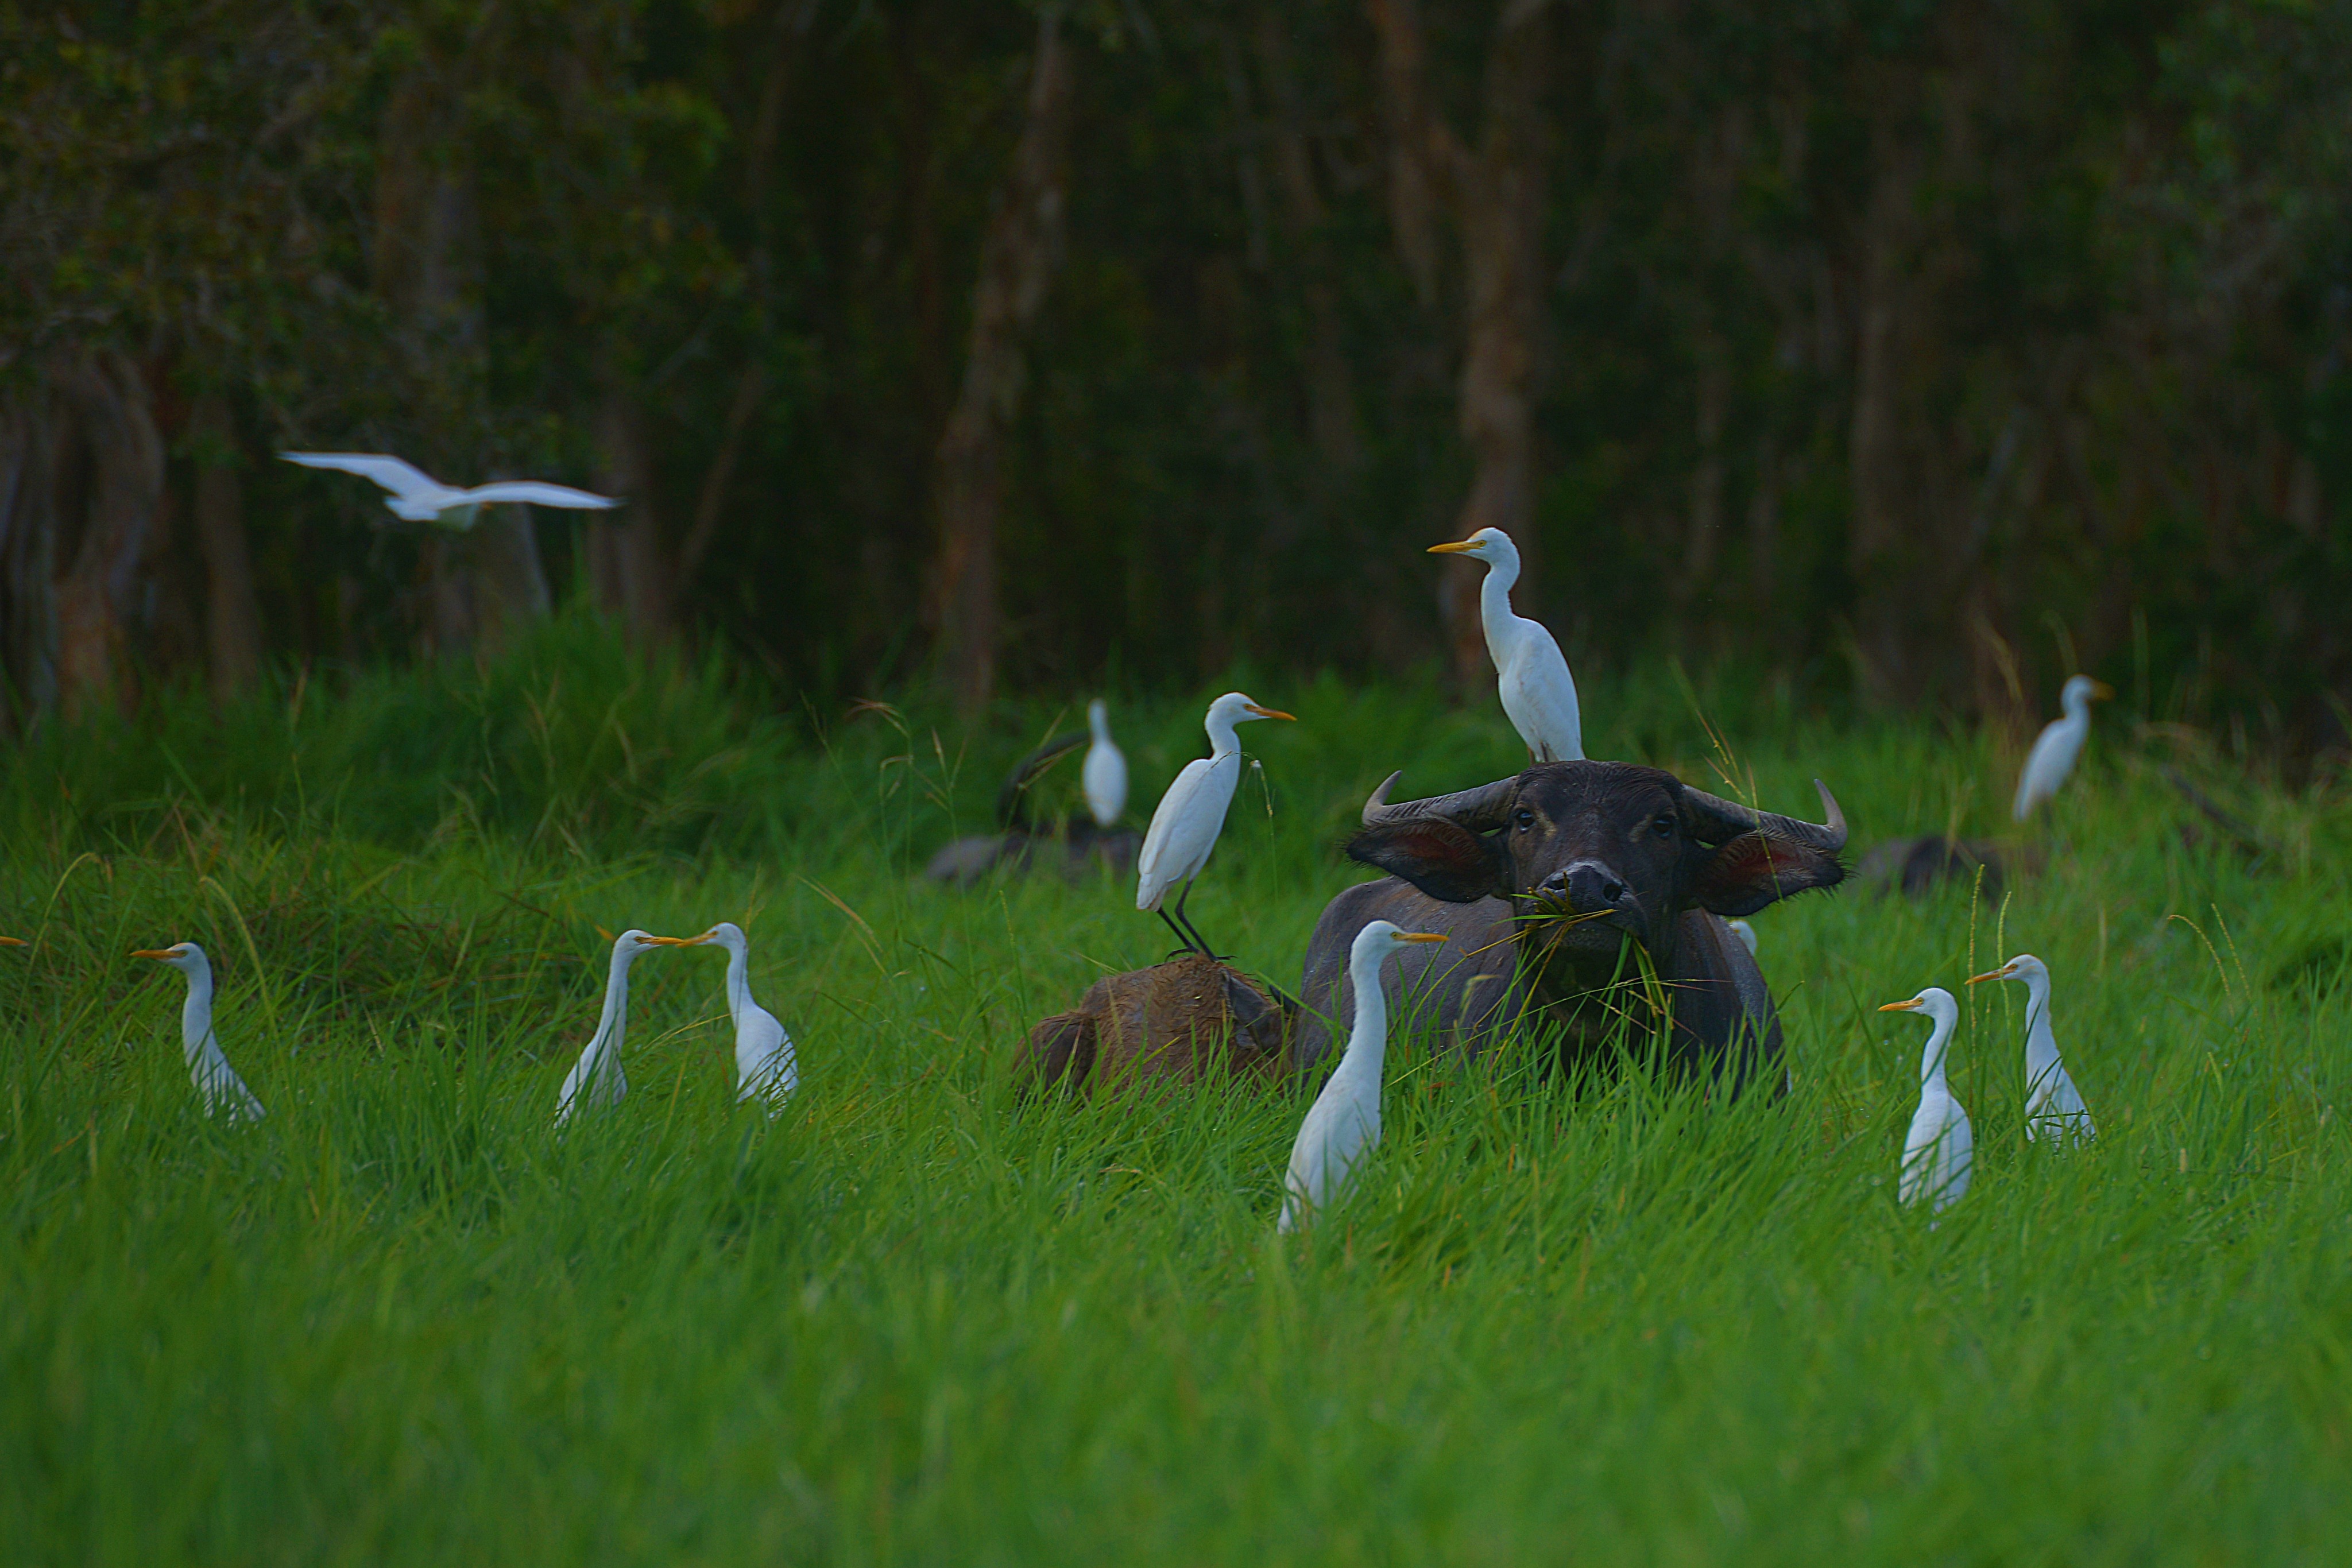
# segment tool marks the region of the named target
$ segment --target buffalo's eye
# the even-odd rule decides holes
[[[1675,820],[1671,814],[1661,813],[1654,820],[1650,827],[1655,835],[1663,838],[1671,836],[1675,830]]]
[[[1516,811],[1513,821],[1519,831],[1526,831],[1532,828],[1535,820],[1533,812],[1529,810],[1523,808]]]

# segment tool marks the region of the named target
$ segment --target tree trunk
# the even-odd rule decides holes
[[[1003,448],[1018,410],[1024,382],[1026,341],[1060,261],[1065,224],[1066,170],[1072,94],[1071,66],[1054,10],[1042,16],[1023,131],[987,227],[975,290],[963,381],[938,450],[937,506],[940,526],[938,568],[940,644],[959,706],[966,715],[977,714],[992,695],[1000,628],[995,535],[1002,501]]]
[[[56,702],[55,528],[50,398],[37,392],[0,400],[0,735],[16,735]]]
[[[1433,296],[1433,197],[1449,199],[1459,228],[1465,287],[1465,345],[1460,384],[1459,428],[1474,459],[1474,479],[1456,522],[1457,538],[1490,526],[1512,534],[1527,554],[1533,507],[1535,367],[1542,317],[1541,239],[1544,186],[1542,98],[1549,74],[1549,31],[1545,0],[1511,0],[1494,27],[1485,68],[1483,140],[1475,155],[1428,109],[1423,42],[1414,0],[1365,0],[1379,40],[1391,151],[1391,213],[1401,254],[1424,298]],[[1453,669],[1465,685],[1486,679],[1486,656],[1479,614],[1479,571],[1464,567],[1447,572],[1442,592]]]
[[[1297,253],[1309,332],[1307,371],[1309,432],[1320,467],[1318,489],[1328,498],[1362,467],[1365,449],[1345,347],[1344,325],[1332,281],[1335,270],[1326,228],[1327,210],[1315,176],[1306,123],[1281,16],[1272,9],[1261,15],[1257,47],[1269,86],[1273,160],[1283,197],[1277,207],[1281,226]]]
[[[1906,569],[1905,515],[1906,505],[1898,440],[1899,333],[1913,183],[1903,158],[1885,134],[1875,139],[1879,167],[1864,227],[1857,308],[1853,405],[1847,448],[1853,511],[1847,560],[1858,603],[1855,631],[1859,681],[1865,697],[1879,704],[1904,700],[1913,685],[1907,653],[1909,596],[1918,586]]]
[[[225,401],[215,393],[195,398],[190,411],[190,431],[194,449],[194,523],[206,577],[205,640],[211,685],[216,698],[231,696],[253,687],[259,676],[262,643],[237,465],[238,445],[233,417]]]
[[[593,514],[587,539],[591,579],[600,607],[619,619],[632,640],[643,647],[669,640],[673,630],[669,570],[660,532],[650,446],[642,409],[625,392],[608,392],[599,411],[597,425],[602,464],[600,489],[624,502],[614,512]]]
[[[103,705],[119,705],[131,696],[125,654],[137,570],[163,493],[165,449],[152,414],[150,389],[135,367],[117,352],[59,358],[51,377],[72,427],[58,434],[71,448],[54,471],[65,503],[58,512],[58,561],[64,566],[55,587],[58,694],[62,709],[69,717]]]

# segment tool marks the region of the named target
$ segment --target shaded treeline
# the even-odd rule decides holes
[[[2352,658],[2352,4],[1457,4],[1445,0],[1097,0],[1059,12],[940,0],[446,0],[166,3],[0,10],[0,643],[12,727],[45,706],[128,700],[159,675],[198,668],[230,690],[274,659],[363,659],[485,644],[572,591],[594,596],[640,639],[731,642],[787,684],[835,696],[934,674],[975,703],[997,685],[1181,681],[1231,662],[1388,669],[1430,657],[1480,670],[1472,570],[1423,559],[1420,546],[1490,522],[1512,529],[1531,558],[1522,601],[1598,662],[1660,652],[1764,662],[1877,701],[1939,700],[2016,722],[2072,664],[2144,682],[2149,703],[2295,747],[2340,743]],[[390,526],[368,486],[268,462],[278,445],[395,451],[458,483],[524,472],[625,494],[609,518],[494,510],[465,536]]]

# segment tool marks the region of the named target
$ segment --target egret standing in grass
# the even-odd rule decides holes
[[[562,1084],[555,1122],[563,1127],[582,1103],[618,1105],[627,1092],[621,1055],[626,1026],[629,968],[635,957],[660,941],[634,927],[622,933],[614,940],[602,1012],[595,1030]]]
[[[2021,774],[2013,803],[2013,820],[2023,822],[2038,806],[2053,796],[2070,775],[2084,746],[2090,725],[2090,701],[2110,698],[2115,695],[2111,687],[2086,675],[2075,674],[2065,683],[2061,695],[2064,716],[2047,725],[2037,737]]]
[[[1428,553],[1464,554],[1488,563],[1481,591],[1481,616],[1485,637],[1498,676],[1498,692],[1503,708],[1537,762],[1583,759],[1579,700],[1572,675],[1555,639],[1540,622],[1515,614],[1508,593],[1520,573],[1520,557],[1508,535],[1495,528],[1483,528],[1465,539],[1429,547]]]
[[[308,467],[342,471],[369,478],[389,493],[383,504],[398,517],[459,530],[471,527],[480,506],[503,503],[523,503],[567,509],[609,509],[620,504],[614,499],[567,486],[537,481],[499,481],[466,489],[445,486],[400,458],[384,455],[284,452],[280,458]]]
[[[1185,898],[1217,842],[1241,774],[1241,755],[1235,730],[1239,724],[1260,719],[1293,720],[1294,715],[1261,706],[1242,693],[1230,692],[1216,698],[1206,712],[1205,727],[1212,745],[1212,756],[1189,762],[1168,789],[1150,821],[1139,857],[1138,910],[1160,914],[1184,948],[1214,957],[1212,948],[1184,917]],[[1161,906],[1169,889],[1181,883],[1172,915]]]
[[[186,977],[188,989],[182,1014],[183,1053],[192,1080],[207,1114],[224,1113],[230,1124],[261,1120],[267,1112],[226,1061],[215,1031],[213,1014],[215,985],[207,956],[199,946],[183,942],[163,949],[133,951],[131,956],[156,960],[180,970]]]
[[[2088,1141],[2095,1136],[2095,1128],[2083,1099],[2063,1063],[2050,1019],[2051,977],[2045,964],[2032,954],[2017,955],[2000,968],[1970,977],[1969,985],[2000,978],[2022,980],[2028,994],[2025,1052],[2028,1090],[2024,1123],[2030,1139],[2046,1135],[2062,1145],[2070,1140]]]
[[[1354,1023],[1343,1054],[1302,1124],[1291,1153],[1286,1177],[1286,1195],[1277,1230],[1288,1234],[1341,1196],[1362,1152],[1378,1145],[1381,1134],[1381,1099],[1388,1030],[1386,1000],[1380,978],[1384,960],[1411,945],[1446,941],[1442,934],[1404,932],[1386,919],[1368,923],[1350,944],[1349,972],[1354,996]]]
[[[1937,1214],[1960,1199],[1968,1189],[1972,1173],[1973,1136],[1968,1115],[1950,1092],[1946,1074],[1946,1055],[1959,1015],[1956,1001],[1948,990],[1931,986],[1909,999],[1883,1005],[1880,1011],[1920,1011],[1928,1017],[1933,1027],[1922,1054],[1919,1103],[1907,1131],[1898,1188],[1898,1201],[1907,1206],[1926,1200]]]
[[[721,922],[699,936],[686,938],[654,936],[647,940],[666,946],[719,946],[727,952],[726,995],[736,1034],[735,1053],[739,1074],[738,1102],[762,1102],[771,1118],[777,1114],[796,1088],[798,1082],[795,1049],[780,1021],[754,1000],[748,983],[748,940],[744,932],[732,923]]]
[[[1108,830],[1115,827],[1125,807],[1128,791],[1128,770],[1124,756],[1113,741],[1108,726],[1107,704],[1098,697],[1088,704],[1088,718],[1092,739],[1082,768],[1082,788],[1090,811],[1098,827]]]

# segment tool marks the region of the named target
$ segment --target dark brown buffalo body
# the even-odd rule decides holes
[[[1472,1057],[1519,1023],[1560,1030],[1562,1059],[1571,1065],[1654,1038],[1664,1001],[1670,1059],[1679,1067],[1724,1073],[1735,1083],[1778,1071],[1782,1036],[1760,970],[1723,919],[1755,913],[1785,895],[1842,881],[1844,819],[1824,786],[1825,825],[1755,810],[1690,788],[1663,770],[1621,762],[1545,763],[1477,789],[1392,806],[1384,802],[1394,776],[1371,798],[1349,854],[1391,875],[1343,892],[1325,910],[1308,946],[1301,993],[1306,1010],[1294,1046],[1299,1066],[1311,1066],[1353,1022],[1346,970],[1352,938],[1372,918],[1450,937],[1402,957],[1388,979],[1393,1030],[1432,1031],[1439,1044]]]

